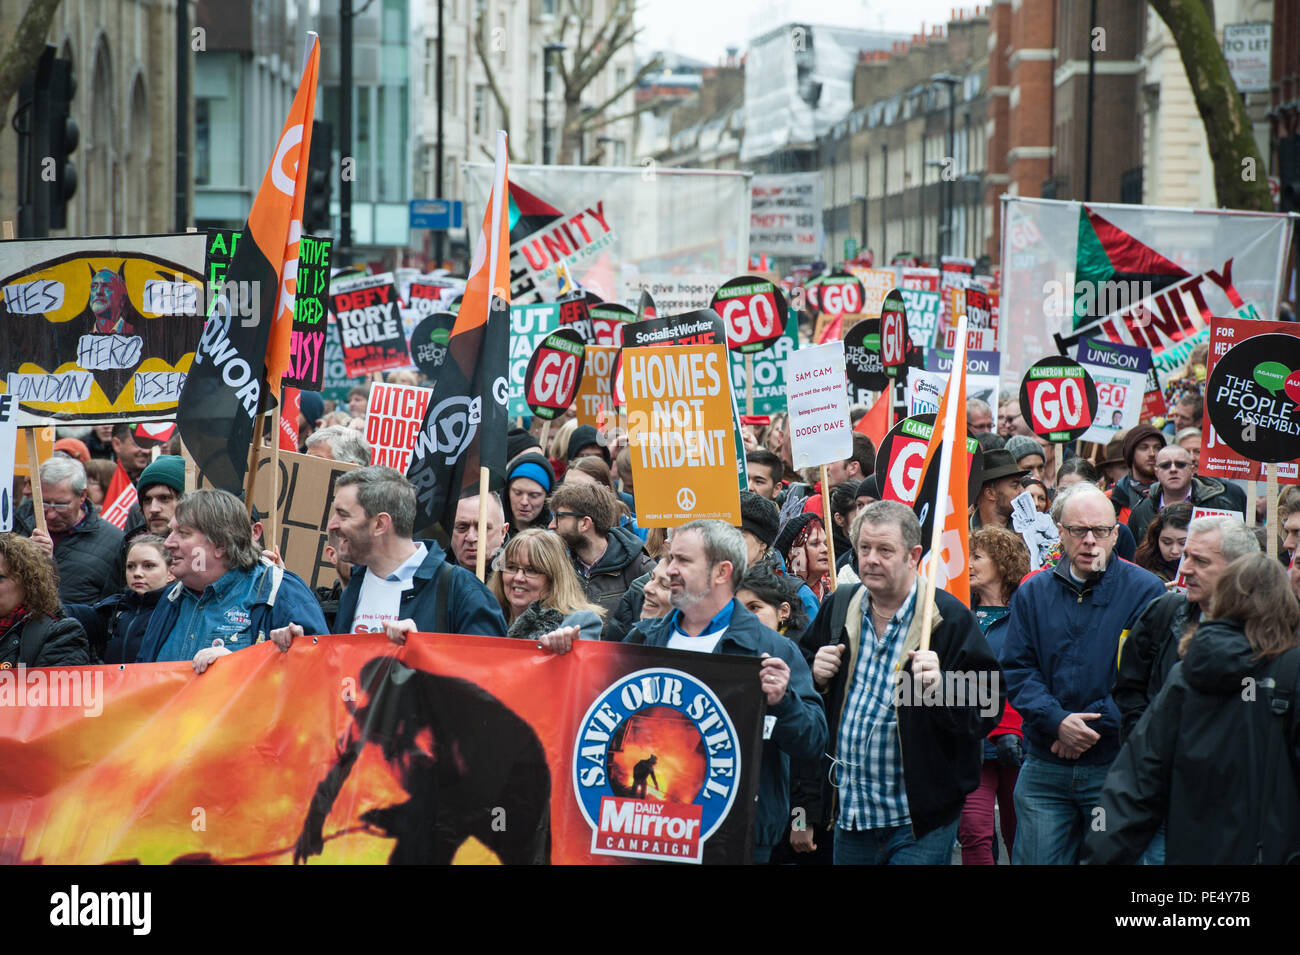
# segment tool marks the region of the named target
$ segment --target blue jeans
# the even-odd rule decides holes
[[[1162,866],[1166,864],[1166,823],[1163,822],[1153,837],[1141,860],[1141,864],[1157,866]]]
[[[1017,825],[1012,861],[1017,865],[1073,865],[1077,863],[1084,838],[1092,825],[1109,765],[1063,765],[1029,755],[1021,767],[1014,794]]]
[[[837,827],[834,838],[834,865],[950,865],[959,820],[955,819],[952,823],[930,832],[919,840],[915,839],[910,825],[868,830],[847,830]]]

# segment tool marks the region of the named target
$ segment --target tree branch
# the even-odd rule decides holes
[[[1232,78],[1206,8],[1207,0],[1150,0],[1151,6],[1166,24],[1174,38],[1205,130],[1209,154],[1213,165],[1217,200],[1225,208],[1272,211],[1272,202],[1267,185],[1265,164],[1260,156],[1243,100]],[[1248,169],[1254,178],[1247,178]]]
[[[23,81],[35,68],[44,49],[52,20],[61,0],[31,0],[0,62],[0,117],[7,117],[10,100],[20,88]]]
[[[634,117],[645,111],[653,109],[658,104],[652,101],[647,101],[638,105],[632,110],[619,115],[607,118],[602,118],[597,121],[589,121],[580,127],[585,132],[602,128],[618,121]]]
[[[616,92],[605,101],[591,111],[589,118],[578,124],[580,129],[586,129],[592,126],[592,119],[599,116],[628,92],[637,87],[641,80],[647,75],[662,67],[662,60],[658,56],[637,71],[635,75]]]
[[[483,38],[483,25],[481,21],[473,31],[475,48],[485,72],[491,91],[501,113],[502,127],[507,134],[508,157],[512,163],[518,160],[513,146],[514,138],[510,133],[510,109],[499,88]]]
[[[603,49],[597,52],[584,63],[581,68],[575,63],[574,85],[579,93],[597,76],[616,52],[634,40],[639,31],[632,31],[624,34],[623,30],[631,24],[631,9],[620,15],[613,33]]]

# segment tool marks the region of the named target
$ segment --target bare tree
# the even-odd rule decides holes
[[[60,0],[31,0],[0,61],[0,117],[7,117],[9,103],[27,76],[34,70],[46,44],[46,39],[55,13],[60,4]]]
[[[640,31],[634,29],[635,0],[614,0],[603,23],[595,27],[595,0],[562,0],[565,11],[545,43],[565,43],[566,54],[555,58],[555,69],[564,103],[557,160],[561,164],[572,163],[579,154],[581,139],[587,132],[635,115],[651,107],[647,103],[615,116],[605,115],[627,93],[635,89],[644,77],[660,69],[663,63],[657,58],[645,64],[625,83],[599,105],[583,107],[583,95],[617,52],[633,42]],[[474,32],[474,44],[502,118],[502,126],[509,131],[510,110],[496,77],[485,38],[486,24],[481,20]]]
[[[1205,129],[1208,147],[1213,166],[1217,199],[1222,207],[1272,212],[1273,206],[1265,175],[1265,165],[1260,155],[1243,101],[1229,70],[1215,32],[1212,0],[1150,0],[1151,6],[1166,24],[1174,38]]]

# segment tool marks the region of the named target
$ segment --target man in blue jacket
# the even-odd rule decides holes
[[[350,471],[338,477],[328,530],[337,536],[339,559],[352,563],[352,576],[341,596],[334,627],[341,633],[386,633],[393,642],[403,645],[409,632],[435,632],[505,636],[505,621],[495,597],[471,572],[447,561],[444,550],[434,541],[412,539],[417,504],[414,486],[400,473],[389,467],[371,466]],[[294,623],[270,634],[281,650],[288,650],[292,639],[304,632]]]
[[[299,633],[324,634],[327,627],[314,593],[298,576],[262,560],[244,504],[228,491],[202,488],[177,503],[166,544],[177,583],[164,591],[150,617],[136,662],[193,661],[195,671],[200,674],[218,657],[262,641],[275,629],[299,620]]]
[[[1000,659],[1006,677],[1009,701],[1022,716],[1028,754],[1015,787],[1017,830],[1012,860],[1016,865],[1076,864],[1087,828],[1099,821],[1094,817],[1105,777],[1120,748],[1120,713],[1112,697],[1119,647],[1145,606],[1165,591],[1158,577],[1129,562],[1112,558],[1117,524],[1112,502],[1094,485],[1081,482],[1068,489],[1062,498],[1059,525],[1063,556],[1054,569],[1027,578],[1012,598],[1006,636]]]
[[[807,665],[793,642],[766,627],[734,598],[746,568],[746,546],[739,530],[718,520],[696,520],[678,527],[671,538],[667,569],[674,611],[666,617],[640,620],[623,642],[700,652],[756,656],[761,658],[760,683],[768,707],[760,770],[753,862],[767,863],[775,845],[785,836],[789,810],[789,758],[819,759],[825,749],[828,732],[824,710]],[[577,637],[577,628],[566,628],[541,637],[544,648],[565,653]]]

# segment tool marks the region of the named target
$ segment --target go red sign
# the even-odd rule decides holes
[[[903,419],[883,438],[876,460],[876,480],[883,500],[897,501],[910,507],[914,505],[921,487],[924,458],[936,421],[936,414],[925,414]],[[983,454],[975,440],[967,437],[967,465],[969,499],[974,501],[982,482]],[[932,468],[932,473],[937,476],[937,468]]]
[[[753,276],[741,276],[729,280],[720,287],[713,297],[711,306],[723,319],[726,329],[728,348],[745,355],[760,352],[772,346],[783,334],[785,325],[786,303],[784,295],[772,282]]]
[[[1033,431],[1054,443],[1062,443],[1075,440],[1091,427],[1098,405],[1098,393],[1094,381],[1082,366],[1068,358],[1053,357],[1040,360],[1028,369],[1020,387],[1020,403]]]
[[[896,288],[888,293],[883,303],[880,321],[880,341],[882,364],[891,376],[895,375],[898,367],[905,364],[908,338],[906,309],[901,294]]]
[[[525,399],[532,413],[545,420],[557,418],[574,402],[583,373],[585,350],[581,335],[573,328],[562,328],[548,335],[538,346],[530,360],[526,373],[527,385]]]
[[[859,312],[862,306],[864,298],[861,284],[855,276],[845,273],[831,273],[818,281],[817,306],[822,313],[832,318]]]

